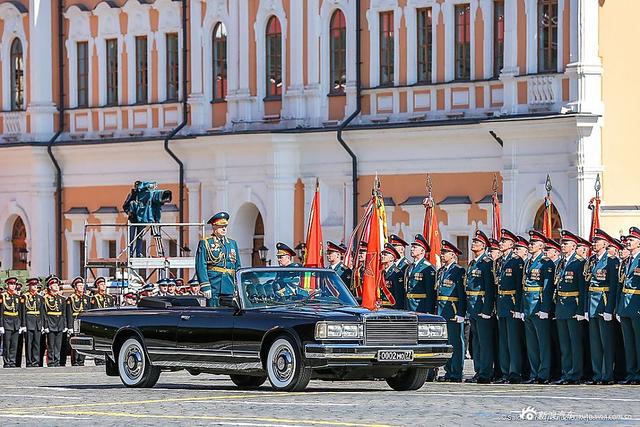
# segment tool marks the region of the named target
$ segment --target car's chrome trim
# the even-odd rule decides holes
[[[90,351],[94,350],[94,341],[93,337],[85,336],[72,336],[69,342],[71,346],[74,350],[81,351]]]
[[[199,356],[220,357],[254,358],[259,358],[260,356],[259,352],[224,350],[201,349],[187,348],[152,347],[146,347],[149,354],[162,354]]]
[[[452,357],[452,347],[446,344],[422,345],[384,346],[366,346],[355,344],[305,344],[305,357],[308,359],[340,359],[375,360],[379,350],[413,350],[414,354],[414,361],[419,361],[419,359],[447,359]],[[402,363],[412,363],[410,362],[399,362]]]

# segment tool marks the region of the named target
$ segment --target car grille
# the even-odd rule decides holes
[[[418,336],[418,324],[417,317],[407,316],[377,316],[373,317],[366,317],[364,322],[365,336],[365,345],[398,345],[417,344]]]

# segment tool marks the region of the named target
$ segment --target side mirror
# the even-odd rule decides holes
[[[235,298],[231,295],[220,295],[219,300],[219,302],[220,306],[227,307],[235,308],[237,310],[241,309],[240,308]]]

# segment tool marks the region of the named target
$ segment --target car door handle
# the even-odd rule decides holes
[[[182,315],[180,316],[181,320],[188,320],[192,317],[189,315]]]

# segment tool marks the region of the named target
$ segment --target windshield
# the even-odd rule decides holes
[[[256,269],[240,272],[240,280],[239,293],[244,303],[244,308],[251,308],[275,306],[313,304],[331,304],[353,306],[357,306],[355,299],[334,271],[328,270],[297,268],[280,268],[278,269]]]

